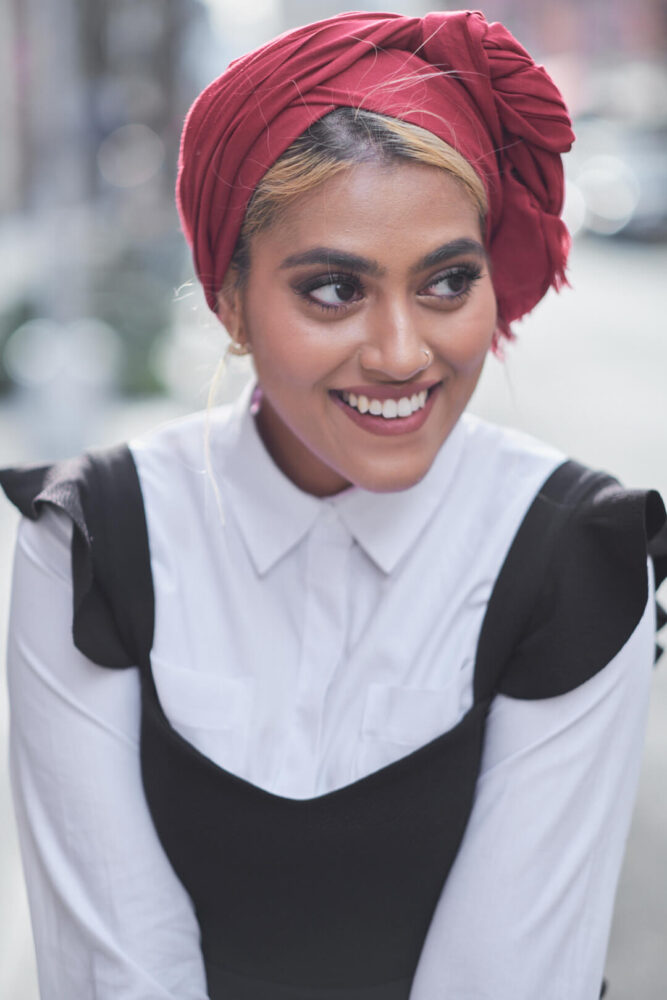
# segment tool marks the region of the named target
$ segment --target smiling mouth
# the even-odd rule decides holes
[[[418,392],[398,398],[387,398],[382,400],[365,395],[344,391],[334,391],[334,394],[350,408],[363,415],[367,414],[387,420],[406,419],[424,409],[430,396],[440,383],[436,383],[428,389],[424,389]]]

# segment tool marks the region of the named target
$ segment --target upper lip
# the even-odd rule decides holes
[[[340,393],[344,392],[373,399],[383,400],[392,399],[399,400],[405,397],[410,397],[415,394],[430,389],[441,382],[441,378],[431,380],[398,385],[380,384],[347,386],[333,391]]]

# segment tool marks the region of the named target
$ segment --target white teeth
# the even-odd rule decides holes
[[[428,396],[428,390],[424,390],[409,397],[405,396],[397,400],[392,398],[383,400],[368,398],[367,396],[341,391],[340,395],[347,404],[356,409],[362,414],[369,413],[376,416],[381,416],[386,419],[394,419],[398,417],[407,417],[418,410],[424,407]]]

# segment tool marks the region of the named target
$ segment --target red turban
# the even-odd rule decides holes
[[[564,187],[560,154],[570,149],[573,138],[570,120],[559,91],[546,73],[500,23],[488,24],[480,12],[434,12],[421,18],[379,13],[347,13],[293,30],[237,60],[196,99],[186,119],[182,138],[176,198],[185,235],[192,247],[196,269],[212,310],[232,255],[250,197],[264,173],[299,135],[324,115],[340,106],[358,107],[417,124],[451,144],[472,164],[485,185],[490,205],[486,236],[502,331],[509,334],[509,323],[532,309],[550,287],[562,285],[570,238],[560,217]]]

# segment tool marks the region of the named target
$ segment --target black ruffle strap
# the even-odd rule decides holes
[[[656,587],[667,574],[666,512],[659,494],[654,491],[625,490],[607,477],[599,476],[597,488],[588,492],[561,521],[544,574],[536,605],[522,639],[516,647],[500,680],[499,689],[503,694],[525,699],[549,697],[567,692],[590,678],[607,664],[630,638],[644,611],[648,595],[646,564],[648,554],[654,558]]]
[[[667,578],[667,523],[649,539],[648,551],[652,558],[655,570],[656,588]],[[658,632],[667,625],[667,611],[657,599],[656,604],[656,626]],[[656,662],[664,652],[664,648],[660,643],[656,643]]]
[[[49,504],[65,512],[72,519],[73,637],[78,649],[97,664],[119,669],[146,661],[152,645],[154,618],[154,602],[147,532],[140,486],[132,455],[126,445],[47,466],[0,470],[0,484],[8,497],[27,518],[37,520],[44,505]]]

